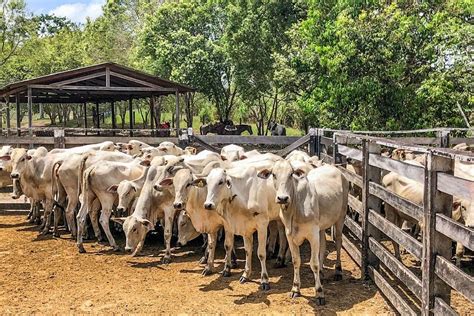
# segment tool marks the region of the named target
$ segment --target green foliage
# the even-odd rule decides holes
[[[2,0],[0,16],[0,85],[50,73],[107,61],[112,61],[144,70],[162,77],[194,86],[200,91],[192,100],[194,109],[188,115],[204,122],[230,119],[255,124],[256,133],[265,134],[268,122],[272,120],[304,130],[311,126],[350,129],[410,129],[443,126],[466,126],[455,104],[461,105],[472,124],[474,116],[473,77],[474,27],[471,22],[474,11],[472,0],[396,1],[387,4],[373,0],[188,0],[176,1],[134,0],[108,0],[103,8],[104,15],[83,25],[76,25],[66,19],[45,14],[35,16],[27,12],[24,0]],[[174,108],[174,101],[165,99],[160,106],[165,118]],[[148,104],[138,104],[140,117],[147,122]],[[60,115],[50,111],[56,108],[45,106],[48,115]]]

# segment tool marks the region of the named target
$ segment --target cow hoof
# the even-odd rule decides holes
[[[53,232],[53,237],[58,238],[60,238],[60,236],[59,232]]]
[[[230,266],[231,269],[236,269],[238,266],[238,264],[236,260],[232,260]]]
[[[120,252],[121,250],[119,246],[114,246],[113,248],[113,252]]]
[[[35,223],[35,219],[31,218],[28,220],[28,223],[33,224]]]
[[[301,293],[299,292],[292,292],[294,291],[290,292],[290,298],[294,299],[301,296]]]
[[[202,272],[202,276],[207,276],[212,274],[212,270],[209,268],[205,268]]]
[[[246,277],[242,276],[241,276],[239,280],[240,283],[242,284],[247,282],[248,280]]]
[[[340,274],[335,274],[334,276],[334,280],[337,281],[341,281],[342,279],[342,275]]]
[[[169,264],[171,262],[171,258],[169,257],[163,257],[161,261],[163,264]]]
[[[225,277],[230,277],[231,275],[231,274],[230,270],[226,269],[225,268],[222,272],[222,276]]]
[[[201,257],[201,259],[199,260],[199,264],[204,264],[208,261],[207,260],[206,256],[205,256]]]
[[[42,230],[39,234],[40,236],[44,236],[48,234],[49,232],[46,230]]]
[[[320,306],[325,305],[326,301],[325,303],[325,298],[323,297],[319,297],[315,299],[315,302],[317,306]]]
[[[78,245],[79,254],[80,253],[86,253],[86,251],[83,245],[81,244],[82,245]]]
[[[264,291],[266,291],[270,290],[270,287],[269,283],[262,283],[261,285],[261,289]]]

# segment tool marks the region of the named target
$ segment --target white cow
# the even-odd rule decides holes
[[[115,251],[119,249],[110,231],[109,222],[113,206],[117,196],[116,192],[117,184],[126,179],[130,180],[135,179],[141,175],[147,166],[143,165],[141,160],[137,159],[129,162],[101,161],[94,164],[85,170],[83,176],[81,206],[77,216],[78,225],[77,240],[77,245],[80,253],[85,253],[82,241],[83,235],[83,231],[85,227],[86,216],[93,207],[93,203],[95,199],[99,200],[101,207],[100,223],[105,233],[110,244]]]
[[[230,162],[239,160],[247,158],[245,156],[245,151],[243,147],[236,145],[232,144],[230,145],[224,146],[221,150],[221,155],[224,161],[225,160],[230,161]]]
[[[335,237],[337,254],[336,263],[336,281],[342,277],[340,254],[342,243],[342,232],[346,212],[349,186],[347,181],[339,169],[333,166],[327,165],[312,170],[307,174],[301,169],[296,169],[287,161],[279,161],[270,169],[262,170],[258,176],[268,180],[271,174],[276,194],[275,201],[281,205],[280,217],[284,225],[293,260],[294,270],[294,280],[291,292],[292,297],[300,296],[300,266],[301,262],[299,246],[307,239],[311,246],[311,256],[310,265],[315,278],[316,302],[319,305],[325,304],[325,300],[319,273],[323,266],[325,255],[325,229],[335,226]]]
[[[256,230],[258,234],[258,255],[261,265],[261,289],[266,290],[270,289],[266,264],[266,252],[267,230],[269,222],[278,218],[279,207],[274,203],[275,197],[271,184],[257,177],[257,169],[251,165],[232,168],[227,170],[220,168],[213,168],[206,178],[197,178],[193,184],[200,186],[207,185],[207,193],[204,206],[206,210],[219,212],[228,225],[226,229],[225,243],[226,253],[225,274],[229,274],[231,265],[231,251],[233,247],[234,234],[243,236],[246,255],[246,262],[244,272],[240,279],[241,283],[247,282],[251,278],[252,266],[253,234]],[[270,166],[274,163],[270,161]]]

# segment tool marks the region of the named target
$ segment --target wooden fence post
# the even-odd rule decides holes
[[[65,148],[65,138],[64,136],[65,134],[63,129],[55,129],[54,132],[54,147],[57,148]]]
[[[450,131],[448,130],[446,131],[439,131],[437,132],[437,136],[439,139],[439,146],[442,148],[449,148],[450,146]]]
[[[317,151],[316,147],[317,145],[316,141],[317,135],[317,129],[311,128],[309,130],[310,139],[308,144],[309,148],[308,149],[310,157],[315,155]]]
[[[323,134],[323,132],[320,128],[316,129],[316,156],[317,154],[319,161],[321,158],[321,137]]]
[[[430,149],[427,154],[425,166],[424,193],[424,222],[423,241],[422,264],[422,286],[421,309],[422,315],[431,315],[431,311],[434,306],[434,300],[436,296],[440,297],[448,304],[450,304],[450,287],[443,282],[435,273],[436,256],[438,255],[450,260],[451,256],[451,240],[436,231],[436,214],[439,213],[451,217],[452,209],[452,196],[437,190],[437,178],[438,172],[442,172],[453,173],[454,163],[452,159],[434,155]]]
[[[369,265],[375,268],[378,266],[378,258],[369,251],[369,237],[373,237],[378,240],[380,240],[380,232],[369,223],[369,210],[371,209],[380,212],[381,208],[381,203],[380,199],[370,195],[369,188],[370,181],[379,184],[381,181],[381,175],[380,170],[376,167],[370,166],[369,162],[371,153],[376,154],[380,154],[381,149],[379,145],[373,143],[366,139],[362,141],[363,148],[362,165],[363,163],[362,186],[362,209],[363,213],[362,222],[362,227],[361,272],[362,277],[369,280]]]

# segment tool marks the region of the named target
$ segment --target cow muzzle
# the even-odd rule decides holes
[[[289,196],[283,195],[279,196],[277,196],[276,201],[279,204],[287,205],[288,204],[290,200]]]
[[[204,208],[207,210],[214,210],[215,208],[215,204],[211,202],[207,202],[204,204]]]
[[[19,179],[19,174],[17,173],[11,173],[11,179]]]

